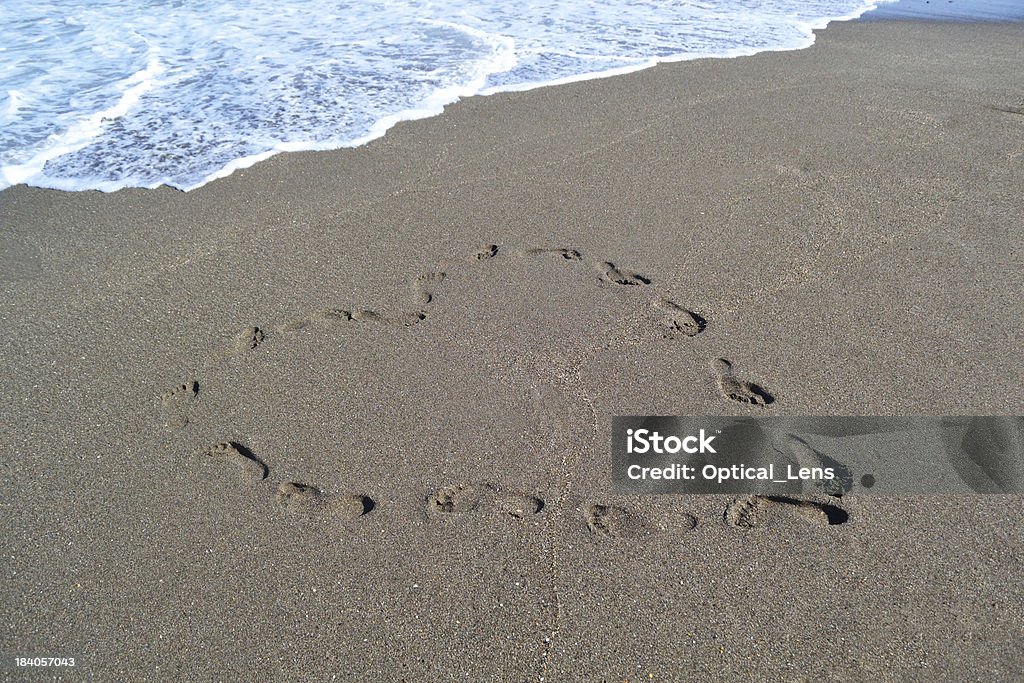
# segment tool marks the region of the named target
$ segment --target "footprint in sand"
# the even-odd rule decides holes
[[[223,360],[233,356],[245,353],[256,349],[266,340],[266,334],[260,327],[252,326],[244,330],[235,336],[232,346],[216,356],[216,360]]]
[[[280,485],[275,493],[275,500],[281,508],[289,512],[318,516],[326,516],[349,520],[361,517],[375,509],[376,503],[372,498],[363,495],[345,494],[331,495],[314,486],[296,482],[287,482]]]
[[[433,300],[438,286],[442,283],[446,276],[445,272],[433,272],[418,276],[413,284],[416,301],[420,306],[430,304]]]
[[[582,253],[575,249],[565,248],[533,248],[526,250],[526,255],[546,255],[558,257],[570,261],[582,261],[583,258]]]
[[[724,398],[734,402],[761,407],[769,405],[775,401],[774,397],[763,388],[756,384],[739,379],[734,375],[732,363],[719,357],[712,362],[712,368],[718,376],[717,380],[720,391]]]
[[[174,404],[191,401],[198,395],[199,389],[198,381],[190,380],[176,386],[161,396],[162,403],[166,406],[170,406]]]
[[[598,537],[622,538],[646,536],[658,533],[680,533],[692,530],[697,527],[697,517],[688,513],[679,513],[642,515],[636,512],[620,506],[599,504],[589,504],[583,510],[583,517],[589,531]]]
[[[428,318],[427,314],[423,310],[401,314],[388,320],[391,324],[403,327],[410,327],[419,324]]]
[[[743,529],[752,529],[766,525],[777,513],[788,512],[807,522],[822,525],[839,525],[847,522],[850,516],[845,510],[833,505],[782,496],[751,495],[734,500],[727,508],[724,515],[725,522],[730,526]]]
[[[199,383],[194,380],[189,380],[176,386],[161,396],[161,404],[166,413],[166,426],[171,429],[183,429],[189,422],[188,410],[198,396],[199,390]]]
[[[500,493],[496,502],[498,511],[517,519],[523,519],[541,513],[544,508],[544,501],[540,498],[529,494],[521,493]]]
[[[664,338],[674,339],[680,337],[693,337],[705,330],[708,322],[700,315],[680,305],[666,299],[658,299],[653,304],[654,308],[664,315],[661,320],[662,332]]]
[[[645,276],[634,272],[622,270],[610,262],[601,262],[598,267],[601,273],[601,279],[606,282],[626,286],[642,286],[651,284],[651,280]]]
[[[487,244],[489,245],[483,245],[477,249],[477,250],[473,255],[474,260],[488,260],[494,258],[499,252],[499,245]]]
[[[600,274],[600,281],[610,283],[627,286],[641,286],[651,284],[651,279],[641,274],[621,269],[612,263],[607,261],[595,264]],[[579,250],[568,248],[533,248],[525,250],[527,255],[546,255],[559,257],[565,260],[578,262],[583,261],[583,255]]]
[[[773,436],[772,444],[775,450],[793,460],[799,467],[812,469],[817,468],[831,468],[835,474],[832,478],[823,480],[814,480],[811,485],[819,489],[823,493],[833,497],[840,497],[851,490],[853,486],[853,476],[848,467],[844,464],[816,450],[805,440],[795,435],[787,433]],[[810,484],[804,482],[805,487]]]
[[[429,517],[442,517],[452,515],[460,515],[471,512],[482,512],[486,511],[508,515],[517,519],[527,518],[543,511],[545,502],[540,498],[526,493],[514,491],[506,491],[492,484],[469,484],[444,487],[428,495],[426,501],[426,512]]]
[[[408,327],[419,323],[427,318],[427,314],[422,311],[418,311],[399,314],[393,317],[386,317],[381,314],[371,310],[362,310],[352,313],[351,320],[362,323],[366,323],[404,327]]]
[[[236,339],[236,348],[240,351],[254,350],[265,340],[266,336],[264,332],[259,327],[253,326],[240,333]]]
[[[457,485],[442,488],[428,495],[426,501],[427,505],[426,510],[428,515],[460,514],[476,510],[480,505],[485,496],[489,491],[489,487],[478,485]]]
[[[218,461],[228,462],[238,470],[244,478],[254,482],[262,481],[268,476],[269,470],[267,466],[242,445],[236,442],[222,442],[207,448],[202,454]]]

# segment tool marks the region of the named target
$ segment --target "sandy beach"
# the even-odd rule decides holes
[[[281,155],[186,194],[172,189],[66,193],[18,186],[0,192],[0,360],[2,364],[3,620],[0,653],[24,656],[74,655],[81,664],[63,680],[334,680],[345,681],[1018,680],[1024,670],[1024,508],[1019,495],[844,496],[841,525],[805,506],[766,504],[754,527],[730,524],[731,496],[616,495],[609,478],[611,421],[615,415],[1024,415],[1022,314],[1024,185],[1024,24],[834,23],[806,50],[671,64],[618,77],[461,101],[436,118],[406,122],[361,149]],[[723,394],[723,374],[771,394],[770,406],[736,402]],[[703,321],[697,334],[681,334],[676,316],[684,309]],[[4,680],[50,677],[6,668]]]

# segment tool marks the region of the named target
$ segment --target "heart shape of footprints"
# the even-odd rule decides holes
[[[425,497],[425,513],[428,519],[457,519],[464,516],[501,517],[525,520],[543,515],[548,509],[543,498],[526,492],[506,489],[496,483],[451,485],[437,489]],[[597,538],[617,539],[641,538],[660,533],[685,533],[698,527],[698,518],[687,512],[641,512],[636,509],[612,504],[592,503],[577,507],[586,529]],[[764,526],[777,514],[791,512],[801,519],[815,524],[828,526],[845,524],[850,514],[836,505],[780,496],[751,495],[733,500],[726,509],[722,519],[729,527],[752,529]],[[275,488],[274,499],[280,510],[313,518],[329,518],[350,521],[364,517],[377,509],[377,502],[367,494],[331,494],[313,485],[297,482],[282,482]],[[200,454],[234,470],[239,478],[258,485],[269,477],[270,468],[244,445],[232,441],[213,444]]]
[[[497,244],[484,244],[460,260],[426,272],[410,281],[408,307],[392,313],[329,306],[306,312],[270,326],[252,325],[239,332],[219,351],[214,351],[196,375],[179,383],[159,397],[167,426],[178,431],[195,422],[202,375],[229,361],[235,363],[249,354],[262,353],[265,347],[286,341],[292,335],[320,326],[371,325],[396,331],[395,343],[405,343],[400,330],[426,323],[444,325],[443,319],[433,317],[434,305],[460,267],[491,268],[509,258],[549,258],[579,271],[582,282],[595,281],[599,287],[621,287],[647,303],[639,320],[649,320],[650,338],[682,343],[712,329],[714,324],[702,313],[655,292],[654,278],[625,268],[607,259],[590,259],[579,249],[568,247],[539,247],[513,252]],[[430,520],[454,519],[468,515],[491,515],[519,520],[552,519],[543,497],[486,483],[451,485],[426,495],[425,514]],[[687,513],[660,516],[633,508],[601,503],[593,503],[577,508],[582,528],[597,538],[638,538],[652,533],[689,531],[695,528],[698,520]],[[278,509],[307,516],[355,520],[377,511],[377,504],[371,497],[357,492],[330,493],[312,484],[290,481],[278,483],[272,494]],[[844,522],[846,513],[836,506],[779,497],[760,496],[731,503],[723,518],[730,527],[755,528],[777,513],[788,512],[811,521],[825,520],[829,526]],[[775,396],[762,386],[739,376],[731,360],[712,358],[709,366],[722,399],[753,409],[763,409],[777,402]],[[240,478],[258,484],[270,477],[270,467],[238,441],[224,441],[202,450],[202,455],[235,470]]]

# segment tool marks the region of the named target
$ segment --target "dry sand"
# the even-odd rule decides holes
[[[464,101],[437,118],[405,124],[360,150],[283,155],[188,194],[169,190],[66,194],[17,186],[0,194],[3,538],[3,625],[0,652],[27,655],[75,654],[97,680],[331,680],[490,681],[1018,679],[1024,669],[1024,516],[1020,496],[843,497],[844,524],[831,524],[811,506],[762,505],[755,528],[737,528],[729,497],[616,496],[609,480],[610,423],[615,414],[1022,414],[1022,217],[1024,213],[1024,25],[834,24],[810,50],[668,65],[623,77]],[[736,380],[756,382],[776,399],[766,408],[727,401],[714,370],[716,357],[730,360]],[[672,333],[661,298],[700,314],[707,326],[696,336]]]

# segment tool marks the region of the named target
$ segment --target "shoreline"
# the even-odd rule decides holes
[[[0,192],[0,269],[5,435],[0,442],[10,532],[3,570],[9,624],[1,650],[28,656],[74,653],[97,678],[170,679],[278,677],[294,680],[660,680],[795,676],[849,681],[893,677],[1012,679],[1024,666],[1020,529],[1024,513],[1018,495],[808,497],[805,506],[711,496],[616,495],[608,475],[612,415],[1024,415],[1019,216],[1024,215],[1024,118],[1019,81],[1024,25],[848,22],[831,26],[808,49],[661,65],[624,76],[463,100],[436,117],[403,123],[360,149],[282,154],[188,193],[168,189],[69,193],[18,186]],[[674,334],[665,321],[666,299],[696,313],[707,324],[692,336]],[[732,380],[761,386],[774,400],[764,407],[729,399]]]

